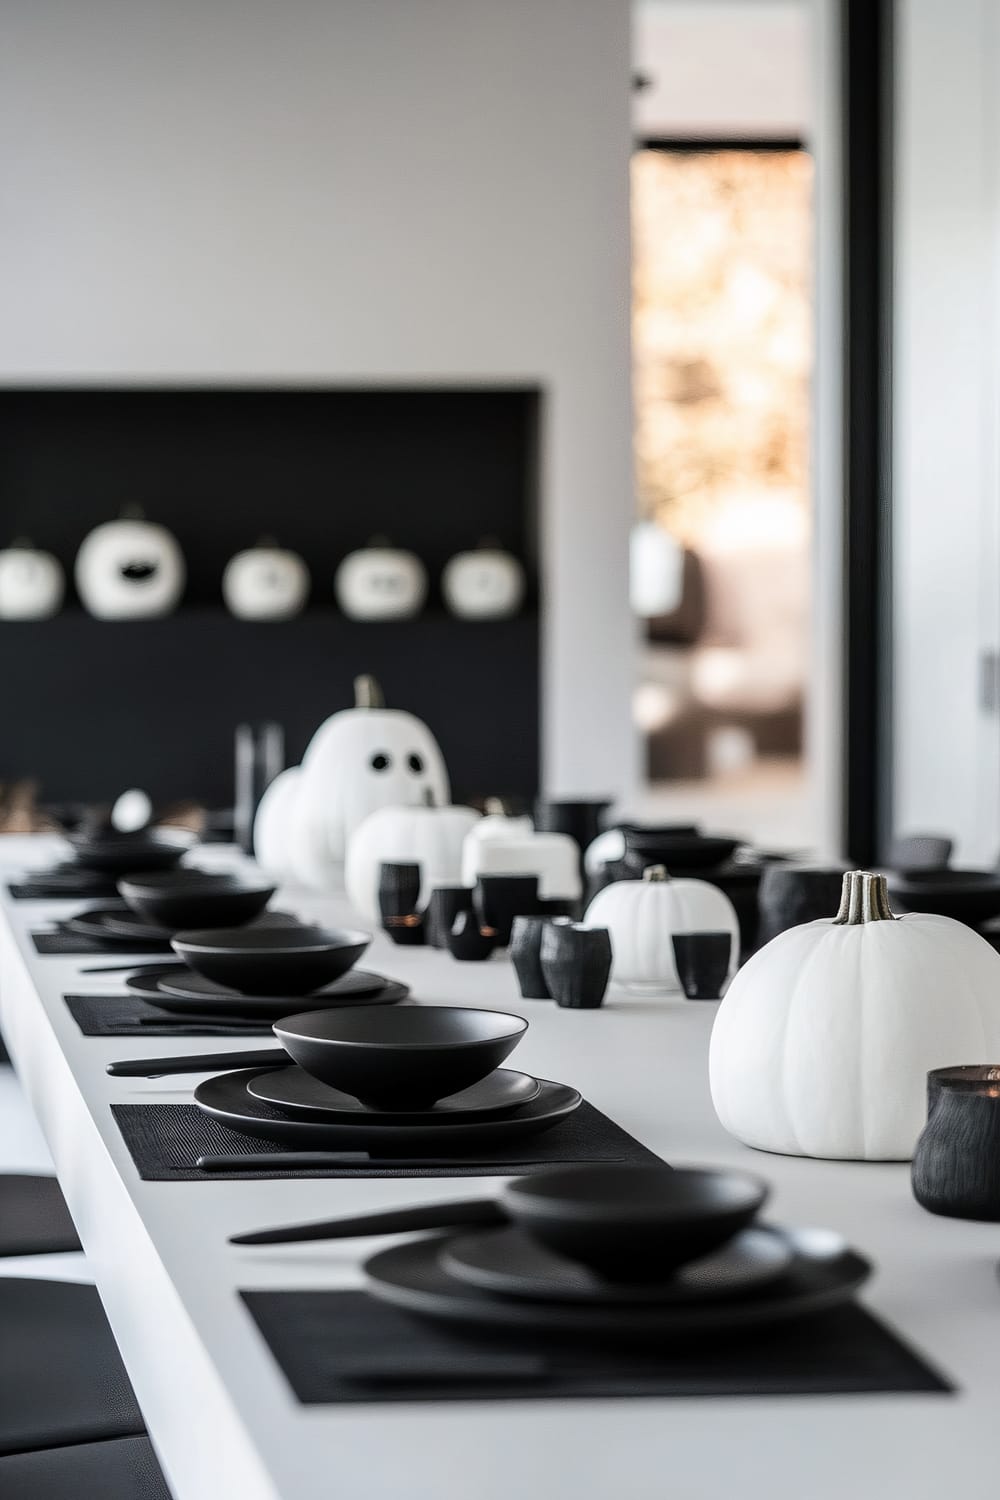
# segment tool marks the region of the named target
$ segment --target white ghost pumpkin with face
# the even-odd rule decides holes
[[[17,540],[10,547],[0,551],[0,619],[14,621],[39,620],[49,618],[58,612],[64,595],[64,577],[61,565],[52,554],[36,549],[27,540]]]
[[[256,545],[235,555],[226,566],[222,582],[223,597],[230,612],[238,618],[246,620],[278,621],[292,618],[302,612],[309,594],[310,580],[308,568],[299,554],[279,547],[268,538],[262,538]]]
[[[186,573],[183,555],[175,538],[165,528],[139,518],[140,513],[99,525],[84,540],[75,559],[75,583],[82,602],[91,615],[105,619],[127,619],[153,617],[169,614],[179,602],[184,588]]]

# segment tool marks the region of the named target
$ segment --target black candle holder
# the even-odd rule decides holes
[[[474,893],[473,904],[482,928],[490,928],[495,932],[497,945],[503,947],[509,946],[514,916],[537,913],[539,898],[539,877],[535,875],[503,874],[484,874],[479,877]]]
[[[540,946],[541,967],[545,982],[556,1004],[565,1008],[597,1008],[602,1005],[610,974],[612,959],[612,946],[608,930],[603,928],[589,928],[573,923],[548,922],[542,931]]]
[[[939,1068],[928,1074],[928,1121],[917,1141],[910,1175],[915,1198],[925,1209],[938,1215],[1000,1223],[1000,1063]]]
[[[491,928],[481,928],[475,911],[460,911],[456,916],[448,938],[447,946],[453,957],[461,961],[482,961],[490,957],[497,943],[496,933]]]
[[[542,936],[546,926],[554,922],[561,924],[570,922],[570,917],[552,917],[544,915],[518,915],[513,922],[509,954],[519,985],[522,998],[537,999],[552,999],[551,993],[542,970],[540,951]]]
[[[728,975],[732,949],[732,933],[707,931],[672,935],[672,940],[676,967],[686,998],[694,1000],[718,1000]]]
[[[448,947],[448,940],[455,918],[460,911],[473,911],[473,888],[464,886],[441,886],[431,889],[425,920],[427,942],[432,946],[443,949]]]
[[[383,927],[396,944],[405,946],[422,945],[426,940],[424,922],[419,910],[419,900],[421,880],[421,866],[416,863],[381,863],[380,868],[378,894],[378,903]]]

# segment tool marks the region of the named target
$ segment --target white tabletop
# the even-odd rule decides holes
[[[86,959],[36,956],[27,934],[68,909],[66,902],[11,902],[5,895],[0,930],[0,998],[5,1036],[47,1141],[165,1472],[178,1500],[322,1500],[334,1494],[361,1500],[608,1500],[707,1500],[738,1495],[747,1500],[917,1500],[989,1485],[1000,1400],[1000,1234],[993,1227],[933,1218],[914,1204],[904,1166],[830,1163],[752,1153],[725,1135],[711,1110],[705,1059],[715,1005],[611,996],[600,1012],[574,1012],[520,999],[509,963],[460,964],[434,949],[398,949],[376,936],[364,964],[410,983],[419,1000],[513,1009],[531,1020],[516,1061],[531,1071],[570,1082],[629,1131],[675,1164],[742,1164],[773,1181],[772,1219],[836,1228],[878,1264],[863,1298],[961,1386],[958,1395],[420,1403],[303,1406],[297,1403],[236,1292],[240,1289],[356,1286],[362,1259],[386,1240],[252,1250],[229,1247],[226,1236],[241,1230],[455,1195],[456,1183],[439,1179],[140,1182],[109,1110],[112,1102],[188,1100],[195,1079],[115,1080],[104,1071],[111,1058],[232,1047],[230,1039],[83,1038],[62,1001],[65,991],[109,993],[122,987],[119,975],[79,977]],[[53,856],[51,840],[0,840],[0,877]],[[282,893],[281,904],[337,922],[349,915],[342,901]],[[209,848],[198,857],[205,863],[232,860],[232,852]],[[477,1187],[495,1193],[500,1179],[486,1178]]]

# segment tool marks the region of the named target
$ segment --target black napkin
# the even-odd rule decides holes
[[[949,1393],[953,1387],[874,1316],[855,1303],[796,1322],[744,1332],[739,1338],[692,1340],[672,1349],[624,1349],[583,1340],[565,1341],[535,1335],[500,1338],[416,1317],[358,1291],[245,1291],[240,1294],[300,1403],[385,1401],[665,1396],[808,1395],[886,1392]]]
[[[43,956],[112,956],[124,959],[132,954],[156,954],[163,953],[174,956],[168,939],[135,939],[127,943],[106,943],[64,930],[32,932],[32,938],[37,952]]]
[[[67,994],[64,999],[80,1030],[85,1036],[194,1036],[206,1034],[206,1023],[198,1023],[180,1014],[173,1020],[137,995],[128,993],[119,995]],[[274,1036],[270,1023],[230,1025],[221,1020],[211,1023],[211,1035],[241,1037]]]
[[[369,1166],[328,1167],[299,1171],[204,1173],[193,1165],[201,1154],[276,1152],[283,1149],[276,1144],[232,1131],[194,1105],[113,1105],[111,1109],[142,1180],[190,1181],[256,1177],[474,1177],[531,1173],[574,1162],[608,1161],[641,1164],[660,1163],[660,1159],[586,1101],[568,1119],[536,1137],[521,1138],[508,1154],[495,1150],[471,1152],[473,1166],[381,1168],[376,1161]],[[443,1145],[441,1156],[458,1154]]]

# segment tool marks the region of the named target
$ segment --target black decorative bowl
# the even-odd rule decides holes
[[[118,891],[129,907],[140,916],[169,930],[239,926],[254,919],[264,910],[276,888],[259,878],[230,873],[181,868],[175,870],[132,875],[118,881]]]
[[[503,1187],[502,1204],[519,1226],[553,1251],[586,1265],[612,1281],[663,1281],[679,1266],[710,1252],[752,1221],[769,1194],[766,1182],[748,1173],[706,1170],[674,1170],[666,1166],[590,1166],[561,1169],[515,1180]]]
[[[657,828],[643,828],[636,825],[623,825],[622,830],[625,843],[625,852],[621,863],[632,876],[640,877],[645,869],[654,864],[664,864],[670,874],[714,869],[730,858],[743,841],[737,838],[705,835],[675,827]]]
[[[297,924],[293,926],[210,929],[178,932],[170,941],[175,952],[197,972],[223,986],[248,994],[301,996],[323,987],[351,969],[372,940],[368,933],[323,928]]]
[[[951,917],[972,927],[1000,913],[1000,872],[992,870],[947,869],[912,871],[902,875],[889,874],[888,881],[890,902],[898,911],[931,913]]]
[[[384,1110],[407,1110],[428,1108],[438,1101],[473,1085],[500,1066],[519,1042],[528,1026],[527,1020],[511,1014],[467,1008],[417,1007],[402,1009],[346,1009],[298,1014],[275,1023],[273,1031],[294,1061],[313,1076],[356,1097],[368,1106]]]
[[[168,869],[177,864],[196,842],[195,836],[182,830],[142,830],[132,834],[119,832],[83,833],[70,833],[66,836],[73,849],[76,862],[86,868],[119,875]]]

